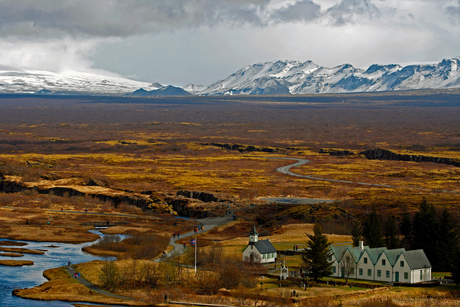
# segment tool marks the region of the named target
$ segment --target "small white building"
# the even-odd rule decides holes
[[[254,223],[249,235],[249,243],[247,247],[243,251],[243,261],[247,261],[265,263],[275,262],[277,257],[277,251],[272,244],[269,239],[258,241],[258,234]]]
[[[354,247],[350,244],[346,245],[333,245],[330,247],[333,254],[329,260],[333,266],[333,274],[330,276],[339,277],[346,277],[351,278],[387,282],[392,282],[413,283],[431,281],[431,265],[423,250],[419,250],[407,251],[403,248],[389,250],[385,247],[377,248],[371,248],[364,246],[361,240],[358,247]]]

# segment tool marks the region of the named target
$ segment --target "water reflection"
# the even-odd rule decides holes
[[[43,276],[43,272],[48,269],[66,265],[69,260],[74,264],[96,260],[109,260],[114,258],[112,257],[93,256],[82,251],[82,247],[93,243],[75,244],[71,244],[47,242],[15,241],[29,243],[23,248],[46,250],[44,255],[25,254],[19,259],[33,261],[34,265],[30,266],[16,267],[0,266],[0,306],[23,306],[40,307],[44,306],[59,307],[64,306],[68,307],[73,305],[69,303],[58,301],[42,301],[28,300],[13,296],[12,291],[18,288],[30,288],[44,283],[46,280]],[[16,260],[19,258],[9,257],[2,257],[2,259]],[[101,236],[105,235],[96,230],[90,231]],[[128,236],[123,235],[119,235],[122,240]],[[51,245],[58,246],[54,248],[46,247]],[[14,241],[16,240],[0,239],[7,241]]]

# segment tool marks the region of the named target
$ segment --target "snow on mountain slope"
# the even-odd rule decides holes
[[[296,61],[277,61],[275,62],[268,62],[255,64],[251,66],[246,66],[241,69],[227,78],[216,82],[209,86],[200,93],[203,94],[231,94],[230,89],[240,86],[250,81],[253,81],[263,77],[269,77],[274,79],[290,77],[296,74],[303,73],[301,72],[307,73],[315,70],[318,66],[310,61],[303,63]]]
[[[186,91],[192,94],[200,94],[205,88],[206,90],[206,86],[200,85],[196,85],[191,83],[182,88]]]
[[[55,92],[64,93],[119,94],[130,94],[141,88],[145,90],[147,96],[172,94],[181,95],[191,93],[197,95],[229,95],[233,94],[254,95],[333,93],[386,91],[437,88],[460,87],[460,57],[450,59],[445,59],[438,63],[426,65],[411,65],[403,67],[397,64],[383,65],[374,64],[365,70],[356,68],[349,64],[345,64],[330,68],[319,66],[311,61],[304,62],[283,60],[255,64],[246,66],[224,79],[207,86],[189,84],[182,89],[174,87],[166,87],[158,83],[150,83],[131,80],[125,78],[100,75],[92,73],[69,71],[61,73],[33,70],[22,70],[18,71],[0,70],[0,93],[36,93],[49,94]],[[144,95],[140,92],[133,95]]]
[[[124,78],[100,75],[92,73],[69,71],[61,73],[55,73],[47,71],[27,70],[29,71],[0,71],[0,92],[7,93],[34,93],[43,89],[53,92],[73,92],[99,94],[119,94],[130,93],[139,88],[153,89],[157,89],[158,87],[149,83],[145,82],[136,81]]]
[[[437,64],[423,65],[411,65],[404,67],[396,64],[384,65],[373,64],[366,70],[356,68],[349,64],[344,64],[331,68],[321,67],[309,61],[303,63],[296,61],[275,61],[256,64],[244,67],[224,80],[220,80],[196,93],[204,95],[241,94],[286,94],[285,87],[292,94],[333,93],[383,91],[456,87],[460,87],[460,57],[451,59],[446,59]]]

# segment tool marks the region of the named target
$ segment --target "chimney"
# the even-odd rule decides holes
[[[364,249],[363,242],[364,241],[359,241],[359,249],[362,250]]]

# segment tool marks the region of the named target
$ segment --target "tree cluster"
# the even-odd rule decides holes
[[[120,288],[135,289],[140,289],[144,287],[154,288],[158,285],[160,278],[158,267],[156,263],[150,262],[140,264],[137,260],[133,260],[122,266],[118,266],[115,261],[108,261],[104,262],[98,275],[99,283],[103,289],[112,292]]]
[[[408,250],[412,250],[423,249],[434,271],[453,271],[459,251],[459,240],[458,223],[450,213],[445,209],[438,212],[433,205],[424,200],[420,204],[417,212],[412,216],[406,211],[398,225],[395,218],[392,214],[384,222],[374,206],[361,225],[357,220],[352,230],[353,244],[356,246],[360,240],[364,240],[366,245],[372,248],[385,246],[389,249],[403,247]]]

